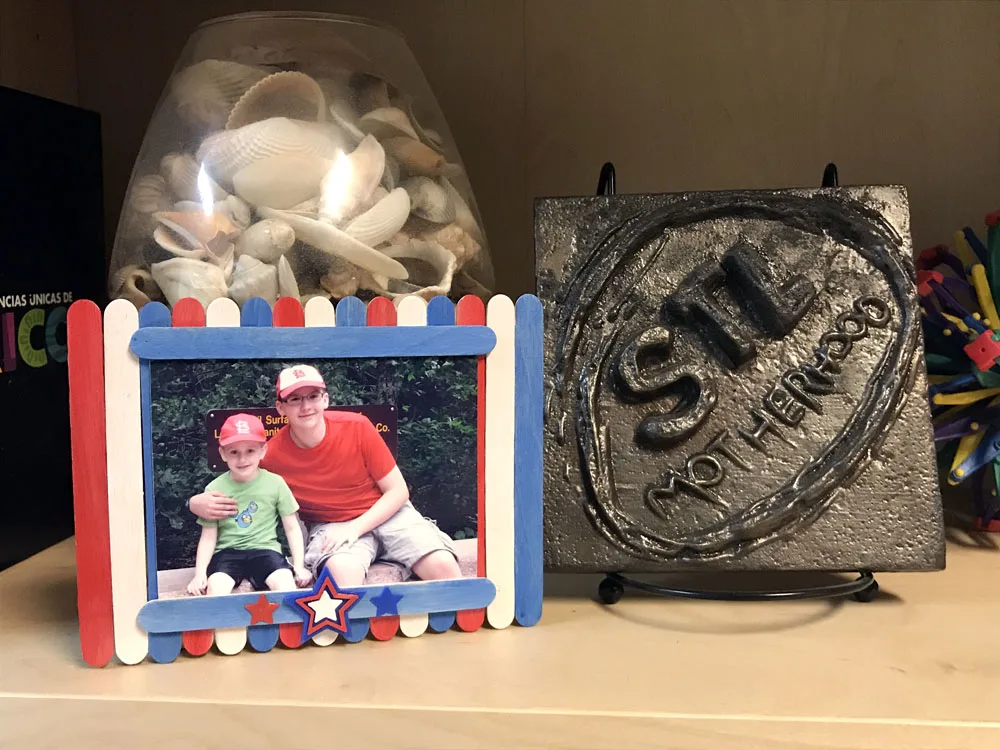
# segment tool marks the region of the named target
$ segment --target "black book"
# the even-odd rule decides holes
[[[0,529],[0,570],[72,534],[73,524],[65,315],[73,300],[88,299],[106,305],[101,156],[101,124],[97,113],[0,86],[0,182],[2,186],[0,252],[0,507],[4,513]]]

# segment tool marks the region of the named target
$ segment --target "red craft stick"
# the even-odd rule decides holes
[[[478,528],[477,573],[481,578],[486,576],[486,522],[485,499],[486,379],[486,368],[485,357],[480,357],[478,367],[477,412],[478,416],[477,433],[477,524]],[[485,325],[486,320],[485,306],[481,298],[473,295],[465,295],[456,305],[456,324],[461,325]],[[472,632],[480,628],[485,620],[486,609],[476,609],[456,612],[456,623],[462,631]]]
[[[67,330],[71,447],[76,544],[77,592],[81,647],[84,660],[91,666],[105,666],[114,654],[114,640],[107,482],[102,316],[97,304],[81,299],[70,306],[67,316]]]

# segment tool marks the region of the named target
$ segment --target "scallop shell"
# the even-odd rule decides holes
[[[266,72],[253,67],[226,60],[207,59],[194,64],[179,72],[171,81],[171,90],[176,101],[178,111],[182,118],[190,123],[214,129],[223,128],[234,105],[248,89],[267,76]]]
[[[255,162],[233,175],[233,186],[236,193],[251,204],[280,209],[288,209],[318,195],[322,181],[329,171],[331,163],[325,159],[286,155],[277,155]]]
[[[345,156],[341,154],[334,162],[321,184],[319,210],[320,218],[338,223],[355,215],[359,207],[365,205],[380,182],[385,168],[385,153],[382,147],[374,137],[367,135],[349,155]]]
[[[168,303],[172,307],[181,299],[188,297],[196,298],[205,307],[213,300],[226,295],[227,289],[223,270],[218,266],[189,258],[179,257],[152,264],[150,269],[153,279],[163,293]]]
[[[445,189],[454,208],[455,216],[455,222],[471,236],[480,246],[484,241],[482,230],[476,221],[470,208],[460,193],[448,179],[440,176],[439,183]]]
[[[374,136],[379,139],[401,136],[419,140],[419,137],[411,124],[407,115],[404,111],[396,107],[384,107],[367,113],[360,118],[358,126],[361,131]]]
[[[419,217],[436,224],[448,224],[455,219],[455,209],[445,188],[433,180],[427,177],[413,177],[406,181],[403,186],[409,195],[413,214]]]
[[[393,237],[404,225],[410,213],[411,201],[407,191],[402,188],[397,188],[376,203],[370,208],[348,224],[344,231],[362,243],[374,248]]]
[[[286,222],[275,219],[265,219],[254,224],[244,231],[236,241],[235,248],[236,254],[241,257],[245,255],[250,256],[267,263],[273,263],[292,247],[295,241],[295,232]]]
[[[344,259],[372,272],[398,279],[406,279],[408,274],[404,266],[380,252],[364,244],[328,223],[282,211],[261,207],[258,211],[266,218],[280,219],[291,225],[297,238],[311,246],[328,254]]]
[[[130,192],[129,205],[134,211],[144,214],[149,214],[170,209],[171,203],[169,188],[164,177],[158,174],[149,174],[136,180]]]
[[[195,158],[188,154],[170,153],[162,158],[160,164],[161,172],[171,191],[179,200],[202,201],[204,197],[198,184],[200,167]],[[206,175],[207,184],[211,191],[213,201],[220,201],[228,196],[227,192]]]
[[[375,285],[368,287],[394,299],[409,295],[416,295],[428,300],[435,296],[448,295],[456,268],[456,257],[438,243],[423,240],[413,239],[405,243],[390,246],[383,249],[386,255],[395,259],[413,259],[422,261],[430,265],[435,271],[438,278],[435,282],[423,287],[400,281],[387,281],[379,289],[380,279],[375,280]]]
[[[129,265],[121,268],[111,277],[110,288],[112,299],[121,298],[128,299],[139,308],[162,295],[150,272],[135,265]]]
[[[157,213],[155,217],[159,224],[152,235],[159,246],[177,256],[194,259],[203,259],[219,265],[225,265],[226,261],[231,258],[232,250],[229,238],[238,232],[228,218],[220,214],[208,214],[198,211],[170,211]]]
[[[231,185],[234,174],[260,160],[277,155],[294,155],[306,158],[318,158],[328,160],[335,158],[339,150],[338,136],[332,125],[320,123],[307,123],[282,117],[275,117],[232,130],[225,130],[209,136],[201,144],[197,156],[216,180],[224,185]]]
[[[439,175],[446,164],[444,156],[429,146],[414,138],[399,136],[385,139],[382,144],[386,152],[396,159],[400,165],[413,174],[432,176]]]
[[[295,71],[281,71],[265,77],[249,89],[235,104],[226,122],[226,130],[232,130],[256,122],[280,116],[307,121],[325,121],[327,108],[323,91],[317,82],[307,74]]]
[[[237,260],[232,273],[232,280],[228,289],[229,296],[241,306],[252,297],[259,297],[265,300],[270,306],[274,304],[278,295],[278,270],[275,266],[264,263],[257,259],[248,255],[243,255]]]
[[[278,259],[277,265],[278,279],[278,297],[292,297],[296,299],[300,299],[300,292],[292,269],[286,257],[282,256]]]

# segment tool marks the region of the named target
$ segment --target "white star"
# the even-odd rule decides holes
[[[346,603],[343,600],[332,597],[327,590],[323,590],[318,600],[306,603],[315,612],[315,622],[318,626],[325,620],[329,620],[334,622],[338,621],[340,607]]]

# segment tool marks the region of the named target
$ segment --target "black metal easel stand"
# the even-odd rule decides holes
[[[765,601],[837,598],[849,596],[860,602],[869,602],[875,599],[879,591],[879,586],[872,572],[860,571],[856,580],[825,585],[792,589],[746,591],[732,590],[709,590],[664,586],[643,582],[616,572],[607,573],[598,588],[598,596],[604,604],[616,604],[623,596],[627,587],[662,596],[692,599],[724,601]],[[612,162],[606,162],[601,169],[597,191],[597,195],[614,195],[616,191],[615,182],[615,168]],[[836,164],[831,163],[825,167],[822,180],[822,187],[836,187],[840,184]]]

